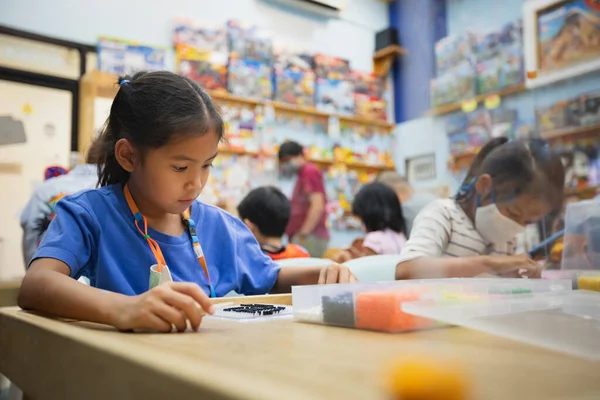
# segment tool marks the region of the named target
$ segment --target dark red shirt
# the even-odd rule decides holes
[[[306,219],[310,205],[309,196],[314,193],[322,193],[326,203],[326,196],[323,175],[320,169],[312,163],[307,163],[300,169],[291,200],[291,216],[285,233],[291,238],[297,234]],[[322,216],[315,228],[310,234],[320,238],[328,240],[330,236],[326,226],[327,213],[324,211]]]

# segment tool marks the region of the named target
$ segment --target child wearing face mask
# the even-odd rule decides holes
[[[396,269],[396,279],[492,276],[513,277],[539,277],[542,268],[526,255],[515,255],[515,236],[523,231],[527,225],[540,220],[551,211],[560,208],[563,196],[564,180],[564,169],[559,157],[551,151],[547,143],[539,139],[510,141],[506,138],[500,137],[491,140],[484,146],[475,158],[458,193],[454,198],[436,200],[419,213],[415,220],[410,238],[400,255],[401,259]]]

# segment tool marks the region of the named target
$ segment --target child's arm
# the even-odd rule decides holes
[[[341,283],[346,283],[357,282],[356,278],[347,267],[337,264],[332,264],[324,268],[318,267],[285,267],[280,269],[275,285],[270,293],[289,293],[292,286],[299,285],[324,284]]]
[[[212,306],[207,296],[197,285],[188,283],[172,283],[159,286],[139,296],[128,296],[87,286],[69,277],[70,269],[65,263],[52,258],[41,258],[35,260],[26,274],[19,293],[18,303],[21,308],[40,311],[61,317],[101,323],[111,325],[123,330],[141,329],[167,332],[171,331],[173,324],[180,332],[186,329],[188,319],[194,331],[199,327],[203,314],[201,308],[212,314]]]
[[[517,275],[519,270],[525,270],[524,274],[530,277],[538,277],[540,273],[540,266],[525,255],[513,256],[481,256],[459,257],[442,257],[450,242],[452,226],[451,219],[457,217],[440,202],[434,202],[425,208],[415,219],[411,235],[402,252],[399,263],[396,268],[395,278],[399,280],[404,279],[423,279],[461,277],[473,277],[486,273],[490,273],[498,275]]]
[[[396,268],[396,272],[395,276],[397,280],[404,279],[420,279],[443,278],[466,277],[474,277],[486,273],[491,273],[499,275],[516,275],[520,270],[524,270],[524,275],[530,278],[536,278],[540,276],[542,267],[525,254],[513,256],[479,256],[450,258],[434,257],[422,257],[399,263]]]

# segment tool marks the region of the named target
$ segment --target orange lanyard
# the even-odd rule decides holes
[[[157,262],[157,267],[156,271],[160,273],[162,269],[166,264],[165,259],[158,243],[149,236],[148,231],[148,227],[146,219],[140,212],[132,197],[127,185],[125,185],[124,190],[125,197],[129,207],[134,217],[134,223],[139,232],[148,244]],[[186,209],[183,214],[183,221],[186,226],[194,252],[204,272],[207,279],[210,291],[210,297],[217,297],[212,285],[205,257],[197,237],[195,223],[190,216],[189,209]],[[139,227],[139,222],[143,223],[143,230]]]

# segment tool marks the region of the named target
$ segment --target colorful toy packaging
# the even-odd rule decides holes
[[[506,48],[502,58],[503,63],[502,68],[502,83],[503,87],[513,86],[524,82],[525,75],[524,70],[524,65],[523,48],[521,44],[515,45]]]
[[[231,58],[240,58],[254,60],[263,63],[272,64],[274,60],[272,38],[268,32],[255,26],[247,26],[235,20],[230,20],[227,24],[227,40]]]
[[[226,30],[222,27],[212,27],[186,19],[179,18],[175,20],[174,35],[174,44],[188,46],[194,49],[208,52],[227,53],[227,39]]]
[[[444,75],[455,67],[464,62],[472,62],[474,55],[475,37],[472,33],[468,33],[463,36],[449,36],[442,39],[435,44],[436,71],[438,77]]]
[[[383,79],[372,73],[362,73],[354,71],[352,73],[355,88],[355,92],[354,96],[357,115],[373,119],[387,120],[387,104],[383,97],[384,88],[383,87]]]
[[[228,88],[230,93],[240,96],[263,99],[271,99],[273,95],[272,68],[268,65],[254,60],[244,59],[230,59],[228,74]]]
[[[517,118],[518,114],[516,110],[510,109],[495,109],[490,112],[491,120],[490,136],[493,138],[502,136],[514,139],[516,135],[516,130]]]
[[[98,70],[117,75],[130,75],[140,71],[145,71],[166,70],[166,50],[162,49],[138,44],[139,43],[119,39],[106,37],[99,37],[97,48],[98,60]]]
[[[444,75],[434,79],[430,82],[431,86],[431,100],[433,106],[438,106],[449,103],[470,99],[476,95],[476,72],[472,65],[467,62],[462,62],[452,69],[448,71]]]
[[[333,80],[335,79],[318,78],[317,80],[315,104],[318,110],[331,113],[335,113],[345,115],[354,115],[355,111],[354,96],[354,85],[349,81]]]
[[[295,68],[275,68],[275,93],[274,100],[304,106],[314,106],[315,86],[315,74],[310,70],[303,71]]]
[[[467,121],[468,121],[466,130],[468,134],[471,148],[478,148],[484,145],[490,138],[491,122],[490,113],[486,110],[478,110],[467,115]]]
[[[176,56],[176,62],[179,74],[188,77],[196,82],[205,89],[213,91],[227,91],[227,72],[226,55],[222,53],[208,52],[199,51],[188,46],[180,44],[176,46],[175,52]]]
[[[457,133],[449,135],[449,143],[450,153],[454,155],[466,152],[471,148],[470,140],[470,136],[465,132],[461,133]]]
[[[569,102],[564,101],[557,103],[545,108],[536,109],[536,124],[539,134],[542,135],[552,133],[568,127],[568,121],[566,112]]]
[[[350,62],[343,59],[322,54],[316,54],[313,59],[315,71],[318,78],[323,78],[343,81],[351,79]]]
[[[598,92],[582,95],[580,99],[581,105],[581,114],[579,118],[579,122],[581,126],[589,125],[593,125],[600,124],[600,91]]]
[[[499,58],[492,58],[477,64],[477,94],[483,94],[499,90],[502,86],[502,67]]]

